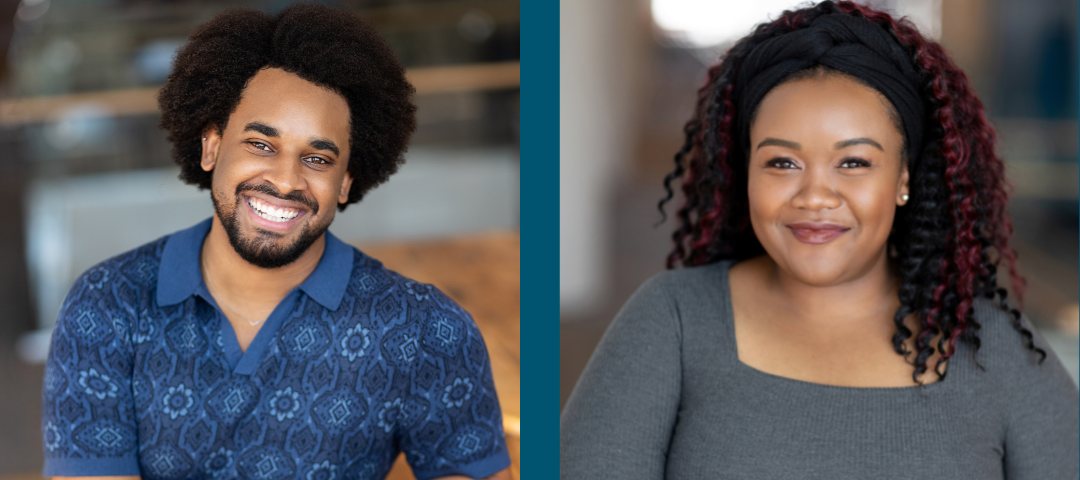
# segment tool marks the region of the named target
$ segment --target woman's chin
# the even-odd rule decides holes
[[[827,287],[843,283],[849,280],[847,273],[851,270],[847,268],[847,262],[851,259],[832,259],[819,256],[811,258],[787,259],[784,263],[777,262],[785,274],[802,284],[817,287]]]

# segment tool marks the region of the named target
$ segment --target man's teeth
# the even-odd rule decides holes
[[[248,202],[254,211],[261,217],[274,222],[285,222],[294,218],[301,212],[297,209],[285,208],[279,208],[253,197],[249,197]]]

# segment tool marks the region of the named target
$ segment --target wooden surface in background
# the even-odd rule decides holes
[[[18,125],[59,120],[74,107],[90,105],[100,109],[103,116],[119,116],[153,114],[158,112],[157,96],[160,86],[136,88],[0,100],[0,125]],[[442,93],[511,89],[520,88],[520,61],[505,61],[459,65],[427,67],[415,67],[407,70],[406,77],[420,95]]]

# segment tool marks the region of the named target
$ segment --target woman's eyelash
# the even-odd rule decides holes
[[[775,158],[766,162],[765,167],[784,169],[797,169],[798,167],[792,159],[784,158]],[[859,158],[846,158],[838,165],[842,168],[852,168],[869,167],[872,165],[869,161]]]
[[[870,162],[863,159],[857,158],[846,158],[841,162],[840,166],[843,168],[848,168],[867,167],[871,166]]]
[[[766,167],[778,168],[785,169],[792,169],[797,167],[793,161],[787,158],[775,158],[766,162]]]

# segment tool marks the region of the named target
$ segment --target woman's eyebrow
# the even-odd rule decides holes
[[[801,150],[801,144],[796,142],[768,137],[761,142],[757,145],[756,149],[760,149],[764,146],[778,146],[792,149],[797,150]]]
[[[877,142],[869,138],[865,137],[858,138],[850,139],[838,142],[834,145],[834,149],[837,150],[852,146],[857,145],[863,144],[870,145],[882,151],[884,151],[883,147]]]

